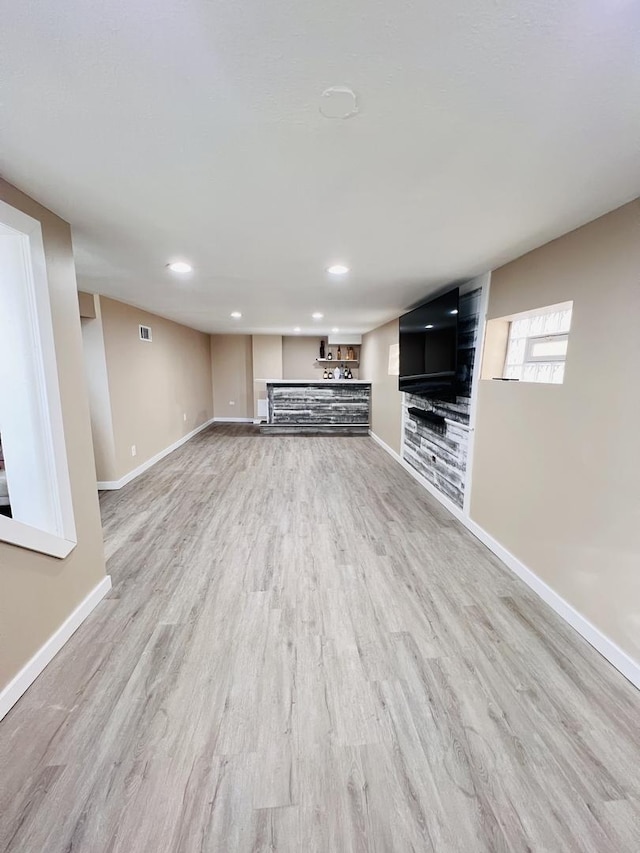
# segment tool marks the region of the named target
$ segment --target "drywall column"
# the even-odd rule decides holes
[[[112,481],[118,478],[108,377],[102,319],[100,298],[91,294],[81,293],[81,318],[85,376],[88,391],[97,481]],[[87,296],[93,300],[93,312],[91,307]],[[90,312],[95,319],[89,319]]]
[[[398,376],[391,368],[390,359],[398,345],[399,335],[399,323],[396,319],[364,335],[362,340],[359,378],[372,383],[371,412],[371,431],[397,454],[401,453],[402,407],[402,395],[398,389]]]
[[[283,340],[281,335],[253,335],[252,341],[253,386],[254,406],[254,419],[259,419],[266,416],[267,394],[265,380],[275,380],[283,378]]]
[[[212,366],[214,418],[218,420],[253,420],[254,403],[253,394],[252,340],[250,335],[219,334],[211,336],[211,354]]]

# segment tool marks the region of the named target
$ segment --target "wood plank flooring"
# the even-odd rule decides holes
[[[369,438],[263,437],[250,427],[224,424],[202,433],[120,492],[105,493],[101,501],[113,589],[0,726],[0,851],[27,853],[175,853],[255,851],[346,853],[358,851],[585,851],[623,853],[640,850],[640,694],[536,598]]]

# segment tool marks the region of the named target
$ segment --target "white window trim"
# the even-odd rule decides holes
[[[526,338],[525,352],[523,364],[534,363],[557,363],[566,361],[566,354],[553,356],[546,355],[544,356],[536,356],[532,354],[533,346],[537,343],[543,341],[558,341],[563,340],[568,342],[569,338],[569,333],[561,333],[531,336]]]
[[[47,448],[47,470],[41,472],[40,487],[52,489],[56,518],[55,534],[0,515],[0,540],[63,559],[76,547],[77,541],[63,422],[46,265],[41,225],[38,221],[0,200],[0,229],[4,234],[24,237],[24,274],[23,283],[28,289],[31,343],[38,356],[38,371],[34,393],[38,395],[41,415],[38,426],[43,441]]]
[[[549,314],[568,310],[573,308],[573,300],[540,307],[521,312],[517,312],[509,315],[505,315],[502,319],[510,322],[533,317],[543,316]]]

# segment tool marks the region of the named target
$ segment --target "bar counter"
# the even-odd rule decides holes
[[[263,432],[276,433],[318,433],[368,434],[370,415],[371,383],[363,380],[271,380],[266,382],[268,402],[268,422],[261,427]]]

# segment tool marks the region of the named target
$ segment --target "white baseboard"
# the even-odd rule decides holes
[[[559,615],[631,682],[640,690],[640,665],[551,587],[475,522],[468,517],[463,522],[467,528]]]
[[[112,585],[110,576],[106,575],[76,608],[56,631],[7,685],[0,692],[0,721],[5,716],[65,644],[77,629],[109,591]]]
[[[396,452],[374,433],[370,431],[370,437],[401,465],[409,474],[435,497],[459,521],[577,632],[636,687],[640,690],[640,663],[632,658],[551,587],[509,551],[415,470]]]
[[[162,459],[181,446],[207,427],[211,425],[216,419],[210,419],[205,422],[190,432],[131,471],[126,474],[118,480],[114,481],[97,481],[97,487],[99,491],[106,490],[116,490],[120,489],[136,478]]]
[[[437,490],[435,486],[426,479],[395,451],[374,433],[370,429],[369,433],[370,437],[386,451],[391,456],[416,480],[453,514],[457,519],[466,525],[466,519],[461,508],[456,505],[448,498]]]
[[[214,417],[212,422],[229,423],[254,423],[254,418],[250,418],[224,417]]]

